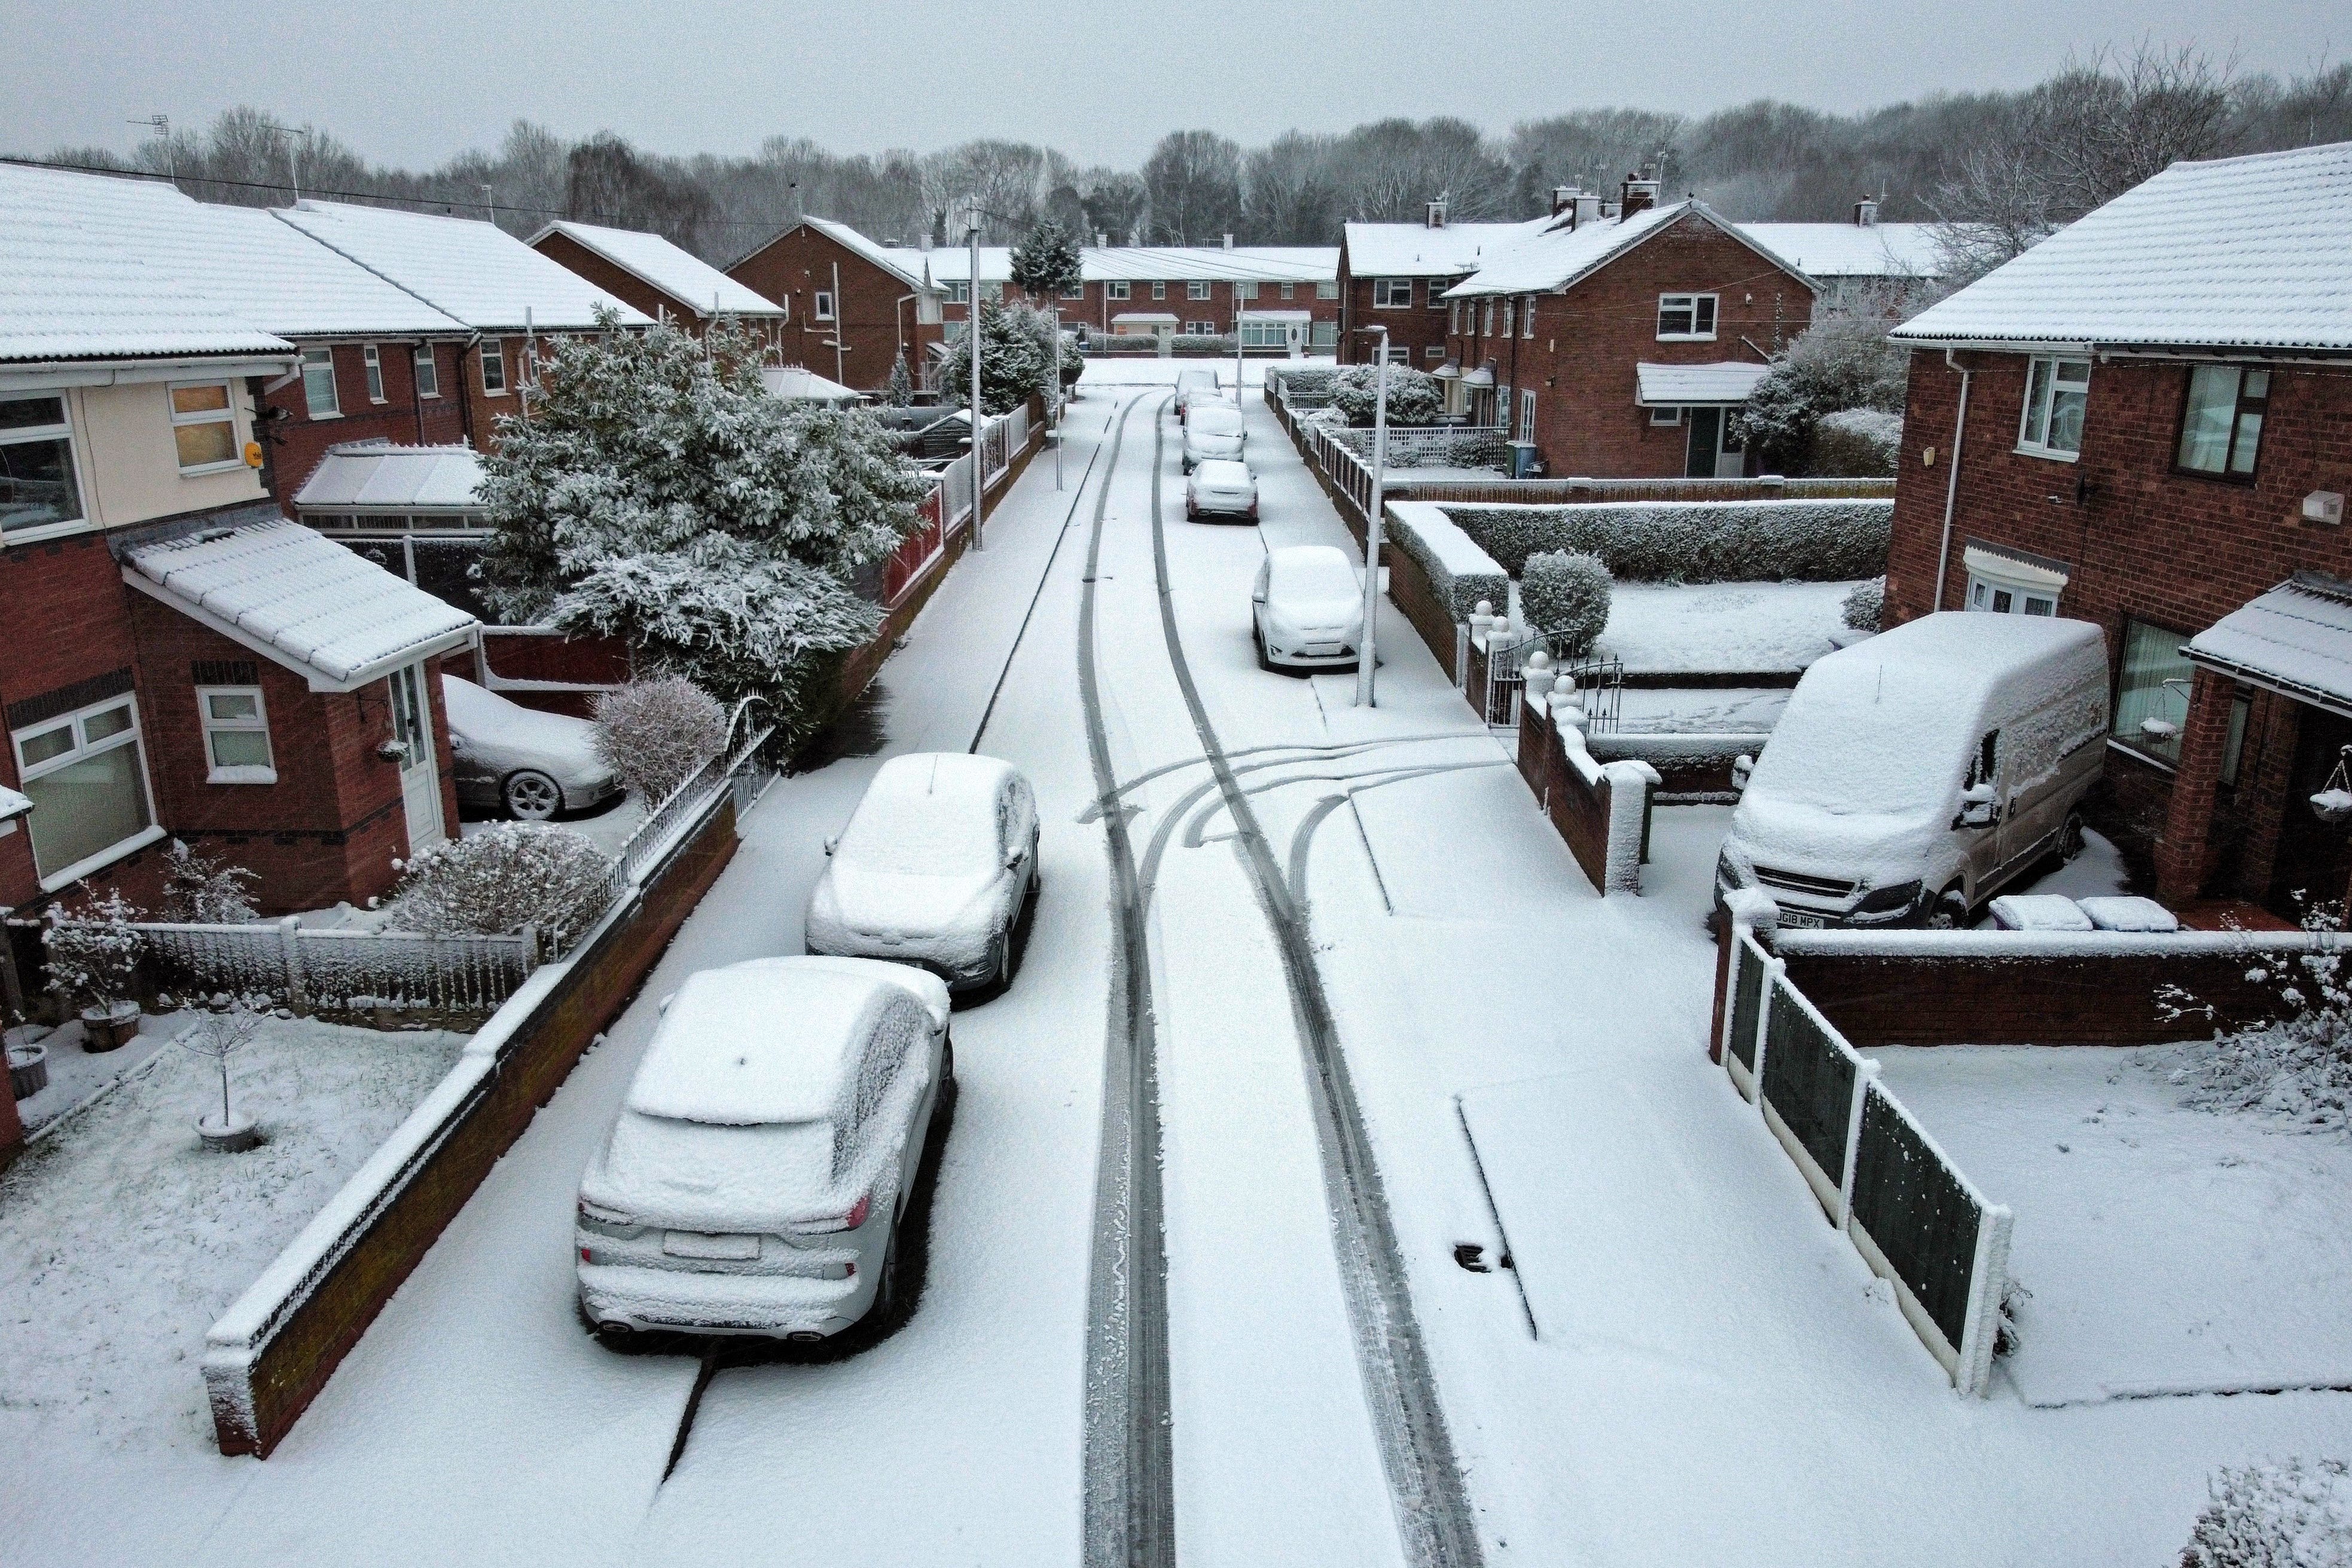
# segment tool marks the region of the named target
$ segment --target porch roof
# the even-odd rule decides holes
[[[312,691],[349,691],[383,678],[397,668],[468,643],[479,629],[478,618],[421,590],[324,536],[267,508],[231,513],[214,523],[121,541],[117,552],[125,583],[231,639],[305,677]]]
[[[2352,715],[2352,584],[2315,572],[2298,572],[2294,578],[2255,598],[2191,639],[2184,651],[2192,661],[2215,670],[2343,714]]]
[[[1768,364],[1739,362],[1719,362],[1696,364],[1637,363],[1637,405],[1643,407],[1726,405],[1744,404],[1769,370]]]
[[[479,453],[467,446],[409,447],[371,443],[346,443],[330,447],[294,498],[298,509],[355,512],[389,513],[437,512],[478,514],[484,509],[477,492],[482,477]]]
[[[28,813],[34,806],[29,797],[4,786],[0,786],[0,822]]]

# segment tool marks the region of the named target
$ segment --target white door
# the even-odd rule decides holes
[[[396,669],[388,679],[394,738],[404,745],[406,753],[400,763],[402,790],[411,856],[440,843],[445,837],[437,766],[425,665],[421,663]]]

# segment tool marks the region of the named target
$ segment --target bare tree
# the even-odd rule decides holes
[[[1329,243],[1339,224],[1339,193],[1331,167],[1335,141],[1332,137],[1291,132],[1245,156],[1242,170],[1243,201],[1242,232],[1254,243],[1317,245]]]
[[[1510,206],[1510,170],[1474,126],[1459,120],[1440,118],[1420,122],[1396,118],[1360,126],[1339,140],[1332,163],[1342,174],[1341,203],[1350,217],[1369,221],[1413,221],[1423,217],[1426,202],[1444,196],[1456,219],[1500,218]]]
[[[1212,131],[1174,132],[1161,139],[1145,163],[1140,175],[1147,193],[1150,237],[1158,243],[1213,243],[1222,234],[1234,231],[1241,215],[1239,145]]]

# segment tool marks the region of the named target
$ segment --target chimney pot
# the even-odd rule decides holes
[[[1444,229],[1448,222],[1448,202],[1442,197],[1426,203],[1426,226],[1431,229]]]
[[[1621,192],[1620,218],[1629,218],[1654,205],[1659,193],[1659,182],[1630,174],[1623,182]]]
[[[1222,237],[1223,248],[1230,250],[1234,247],[1234,236],[1230,233],[1224,233]]]
[[[1858,226],[1869,227],[1877,226],[1879,204],[1875,198],[1864,197],[1854,205],[1854,222]]]
[[[1550,203],[1550,215],[1556,217],[1574,206],[1580,193],[1575,186],[1559,185],[1552,188]]]

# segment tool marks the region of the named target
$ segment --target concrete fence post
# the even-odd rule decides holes
[[[1858,1163],[1858,1147],[1865,1103],[1870,1085],[1877,1078],[1880,1068],[1877,1061],[1863,1060],[1857,1066],[1850,1103],[1836,1221],[1839,1230],[1846,1230],[1851,1218],[1853,1186]]]
[[[278,921],[287,1006],[297,1013],[308,1012],[307,976],[300,947],[301,926],[299,918],[289,915]]]

